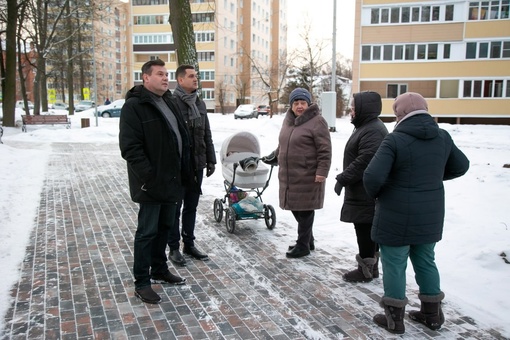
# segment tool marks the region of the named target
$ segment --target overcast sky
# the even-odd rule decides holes
[[[287,0],[288,12],[287,10],[288,30],[288,47],[289,51],[299,49],[301,39],[300,37],[304,32],[303,27],[310,26],[311,46],[317,45],[313,42],[323,41],[328,44],[324,52],[325,54],[329,53],[328,58],[331,58],[332,52],[333,24],[333,14],[334,0]],[[352,59],[353,52],[354,30],[354,18],[355,0],[336,0],[336,36],[337,40],[336,47],[337,54],[341,54],[347,58]]]

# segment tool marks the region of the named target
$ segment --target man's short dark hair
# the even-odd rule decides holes
[[[151,60],[149,61],[144,64],[143,65],[141,69],[143,74],[151,75],[153,66],[165,66],[165,62],[159,59],[155,59],[157,60]]]
[[[195,70],[195,68],[193,65],[185,64],[181,64],[176,70],[176,77],[184,77],[186,74],[186,70],[191,69]]]

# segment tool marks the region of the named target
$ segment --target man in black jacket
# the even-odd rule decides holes
[[[183,199],[179,204],[175,222],[178,227],[169,234],[168,243],[170,250],[170,259],[176,264],[183,266],[187,263],[179,250],[179,217],[182,217],[182,226],[183,252],[188,255],[199,260],[208,260],[208,256],[197,249],[194,243],[195,237],[194,233],[197,208],[201,192],[201,185],[205,168],[207,177],[211,176],[215,170],[216,156],[205,103],[197,94],[198,83],[197,74],[194,66],[185,64],[178,67],[176,71],[177,86],[173,94],[179,109],[187,125],[192,145],[192,160],[194,179],[192,185],[184,188]],[[182,216],[180,211],[182,205]]]
[[[127,161],[128,174],[131,198],[140,205],[134,244],[134,261],[133,272],[135,280],[135,295],[147,303],[158,303],[161,299],[151,286],[151,280],[155,282],[175,284],[184,284],[186,280],[169,272],[165,251],[168,235],[171,229],[175,227],[175,219],[178,203],[182,198],[182,184],[186,182],[189,172],[189,138],[185,124],[168,90],[168,73],[162,60],[152,60],[142,66],[143,85],[133,87],[126,95],[126,101],[121,112],[119,142],[122,157]]]

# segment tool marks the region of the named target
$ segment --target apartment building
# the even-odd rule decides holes
[[[261,73],[276,86],[277,76],[280,72],[278,65],[279,57],[286,54],[286,19],[285,14],[286,0],[190,0],[202,89],[202,96],[210,112],[220,112],[220,106],[226,112],[233,112],[240,103],[268,104],[268,93],[272,88],[261,80]],[[128,33],[131,40],[132,61],[128,65],[129,73],[133,75],[133,84],[142,84],[141,66],[149,60],[158,58],[164,61],[170,74],[170,89],[175,88],[175,70],[178,65],[169,17],[169,7],[168,0],[131,0],[130,5],[130,21]]]
[[[430,113],[440,122],[464,123],[510,123],[510,31],[509,0],[470,1],[462,0],[356,0],[354,53],[353,60],[353,92],[371,90],[379,92],[383,99],[383,117],[393,117],[392,102],[399,94],[409,91],[420,93],[427,99]]]

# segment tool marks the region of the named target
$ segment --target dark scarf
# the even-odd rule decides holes
[[[178,83],[174,91],[174,95],[175,95],[186,104],[188,105],[189,124],[191,127],[200,126],[201,124],[201,118],[200,113],[196,105],[197,95],[197,91],[193,91],[192,93],[186,93]]]

